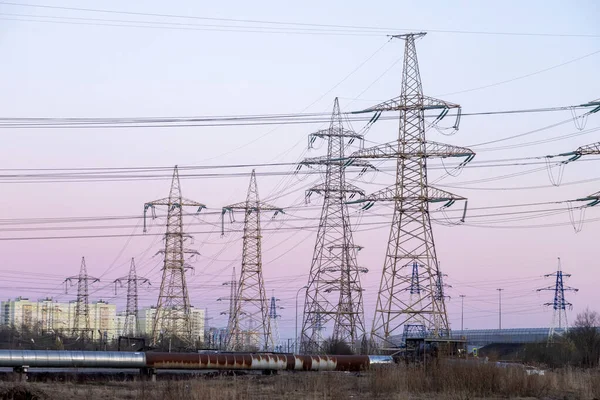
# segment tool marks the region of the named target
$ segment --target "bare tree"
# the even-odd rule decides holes
[[[599,365],[600,357],[600,314],[587,308],[586,310],[578,314],[571,330],[569,331],[568,336],[576,348],[579,364],[583,367],[595,367]]]

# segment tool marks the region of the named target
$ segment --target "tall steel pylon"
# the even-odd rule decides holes
[[[77,281],[77,297],[72,331],[74,336],[78,335],[84,340],[89,339],[88,337],[91,331],[90,324],[89,301],[89,285],[99,281],[99,279],[88,275],[84,256],[82,257],[79,275],[66,278],[65,281],[65,288],[67,288],[67,284],[74,285],[73,281]]]
[[[360,344],[365,332],[362,288],[359,274],[367,272],[366,268],[359,267],[357,263],[357,252],[360,248],[354,244],[348,210],[346,202],[357,195],[364,196],[364,191],[346,181],[346,169],[348,162],[345,153],[347,145],[355,140],[362,141],[363,136],[344,128],[338,101],[336,97],[329,128],[312,133],[308,138],[311,144],[318,138],[327,140],[327,155],[323,157],[306,158],[299,165],[320,166],[325,169],[325,181],[307,191],[307,199],[314,193],[323,194],[324,200],[308,280],[301,335],[301,352],[310,354],[323,352],[323,331],[328,324],[333,326],[331,334],[332,339],[346,343],[356,350]],[[352,165],[361,167],[365,169],[373,167],[366,161],[356,160]]]
[[[274,211],[276,215],[284,210],[260,201],[257,185],[255,171],[252,170],[246,201],[227,206],[222,209],[223,219],[226,212],[232,217],[235,210],[240,210],[244,212],[244,219],[242,263],[234,309],[232,313],[231,328],[227,343],[227,349],[234,351],[241,350],[245,347],[257,347],[262,350],[272,350],[274,345],[269,316],[269,307],[266,295],[262,270],[261,223],[261,213],[265,211]]]
[[[181,340],[185,346],[193,347],[197,339],[192,337],[191,314],[191,308],[185,273],[190,267],[185,261],[185,254],[198,255],[197,251],[185,247],[185,241],[191,236],[184,234],[183,223],[183,207],[195,207],[199,213],[205,206],[204,204],[182,197],[178,169],[175,165],[169,197],[145,203],[144,208],[144,231],[146,231],[146,215],[149,208],[152,212],[152,216],[155,217],[155,206],[167,206],[167,222],[165,240],[163,272],[157,304],[152,325],[152,344],[156,346],[161,335],[165,337],[175,337]]]
[[[555,277],[555,285],[545,288],[537,289],[537,291],[554,291],[554,297],[552,302],[545,303],[546,306],[552,306],[553,310],[554,310],[552,324],[549,333],[549,340],[551,341],[554,335],[556,328],[563,329],[561,328],[568,329],[568,323],[566,310],[572,308],[572,304],[565,299],[565,292],[568,291],[577,292],[578,289],[567,286],[564,285],[564,278],[568,278],[572,274],[566,274],[562,271],[560,258],[558,258],[558,267],[556,272],[544,275],[546,277]]]
[[[237,294],[238,296],[237,283],[236,268],[233,266],[231,280],[223,283],[224,286],[229,286],[230,290],[230,294],[228,298],[220,298],[216,301],[229,300],[229,308],[228,312],[224,311],[219,314],[224,315],[228,316],[227,330],[226,328],[227,336],[225,339],[225,345],[230,341],[229,337],[232,335],[234,324],[234,320],[233,320],[236,308],[237,302]],[[236,339],[230,339],[236,343],[241,338],[234,338]]]
[[[132,258],[131,261],[130,268],[128,276],[119,278],[114,281],[115,287],[115,296],[117,293],[117,285],[123,287],[123,282],[127,282],[127,298],[125,318],[122,335],[131,337],[136,336],[138,329],[138,286],[143,285],[150,285],[150,281],[146,278],[137,275],[134,258]]]
[[[436,296],[436,284],[438,273],[438,263],[431,226],[429,207],[431,203],[442,203],[444,208],[459,200],[467,200],[462,197],[430,186],[427,177],[427,159],[432,158],[464,157],[461,167],[474,157],[474,153],[469,149],[426,140],[425,111],[441,113],[430,124],[435,124],[445,117],[451,109],[457,109],[457,119],[453,128],[458,129],[460,106],[423,95],[415,42],[417,38],[423,37],[425,32],[393,36],[405,40],[404,59],[401,92],[400,96],[362,111],[373,112],[378,116],[385,111],[400,111],[400,125],[398,139],[392,142],[353,152],[351,159],[397,159],[396,181],[394,185],[350,203],[363,203],[363,209],[370,209],[376,201],[394,202],[394,211],[371,333],[371,344],[383,349],[397,346],[389,337],[402,333],[402,325],[412,326],[423,322],[427,335],[438,336],[448,335],[449,329],[445,300]],[[421,286],[421,296],[418,302],[410,300],[409,288],[413,280],[410,268],[416,261],[419,265],[419,279]]]
[[[271,323],[271,329],[274,345],[274,351],[279,352],[281,351],[281,348],[278,319],[282,316],[279,315],[277,310],[282,307],[277,306],[278,299],[273,295],[270,299],[269,315],[269,319]]]

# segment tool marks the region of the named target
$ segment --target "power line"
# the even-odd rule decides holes
[[[405,28],[403,29],[387,27],[359,26],[354,25],[328,24],[324,24],[297,22],[289,22],[253,19],[220,18],[189,15],[183,15],[159,13],[151,13],[88,8],[57,6],[39,4],[7,2],[1,0],[0,4],[22,7],[39,8],[59,10],[114,14],[153,17],[200,20],[243,23],[273,25],[282,27],[287,26],[316,27],[335,29],[367,30],[381,32],[408,31],[425,31],[441,33],[464,34],[491,35],[516,36],[545,37],[587,37],[592,38],[600,36],[595,34],[584,34],[537,32],[510,32],[488,31],[450,30],[422,29]]]
[[[158,117],[154,118],[142,117],[117,118],[113,117],[97,118],[50,118],[28,117],[12,118],[8,117],[0,118],[0,128],[22,129],[29,128],[35,129],[94,128],[105,128],[109,129],[124,128],[165,128],[169,127],[178,128],[201,127],[278,125],[301,124],[322,124],[328,122],[328,115],[323,113],[314,114],[292,113],[290,114],[236,115],[224,116]],[[460,114],[461,117],[476,116],[504,115],[570,111],[574,109],[584,109],[599,106],[597,101],[583,104],[564,106],[528,108],[501,110],[487,110]],[[349,122],[366,122],[371,121],[372,117],[359,110],[342,113]],[[377,120],[397,120],[397,115],[383,115]],[[437,119],[440,114],[426,114],[424,118]],[[444,116],[459,116],[449,113]],[[571,118],[557,125],[573,120]],[[480,145],[489,143],[480,143]]]
[[[581,60],[592,56],[600,53],[600,49],[591,53],[586,54],[582,56],[572,59],[562,63],[558,64],[539,70],[512,78],[490,84],[485,85],[477,87],[448,93],[442,94],[438,96],[446,96],[459,94],[471,92],[485,89],[498,86],[504,84],[527,78],[533,76],[558,68]]]

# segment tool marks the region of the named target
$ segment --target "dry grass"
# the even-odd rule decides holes
[[[562,370],[547,373],[543,376],[528,375],[520,368],[498,368],[492,365],[471,365],[457,364],[441,366],[424,371],[419,368],[407,368],[403,366],[388,366],[359,374],[343,373],[285,373],[275,376],[264,376],[254,375],[160,381],[156,383],[146,382],[94,382],[84,384],[64,383],[29,383],[24,386],[6,383],[0,386],[0,398],[59,399],[83,398],[87,399],[170,400],[204,399],[219,400],[260,399],[359,399],[369,398],[386,399],[428,399],[461,400],[492,398],[583,400],[600,399],[600,371]],[[27,387],[33,396],[23,397],[23,387]]]

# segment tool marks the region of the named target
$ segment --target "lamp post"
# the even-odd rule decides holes
[[[296,305],[295,303],[296,308],[295,327],[295,336],[294,353],[297,354],[298,352],[298,297],[300,292],[304,289],[308,289],[308,286],[303,286],[297,291],[296,298]]]
[[[464,335],[464,297],[465,299],[466,295],[460,295],[461,301],[461,330],[463,333]]]
[[[501,294],[504,289],[500,288],[497,288],[499,289],[495,289],[499,292],[499,329],[503,329],[500,327],[502,326],[501,323],[502,319],[501,318],[502,314],[501,309]]]

